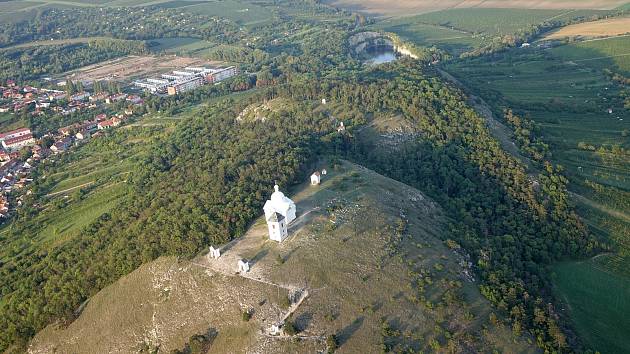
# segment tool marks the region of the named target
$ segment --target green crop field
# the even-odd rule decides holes
[[[422,46],[436,46],[450,52],[457,53],[463,52],[477,47],[481,42],[481,38],[466,32],[436,25],[419,23],[413,18],[402,18],[378,22],[373,29],[395,33],[403,39]]]
[[[560,16],[568,12],[567,10],[537,10],[515,9],[490,9],[472,8],[470,9],[452,9],[415,16],[414,18],[417,22],[438,25],[450,28],[458,29],[472,33],[484,33],[489,35],[496,34],[508,34],[513,33],[522,28],[540,23],[557,16]]]
[[[612,67],[630,74],[630,35],[610,38],[586,41],[566,45],[551,49],[553,54],[562,58],[568,60],[582,64],[586,66],[603,68]]]
[[[215,48],[216,44],[205,40],[194,38],[180,37],[182,38],[164,38],[151,41],[150,44],[151,50],[159,52],[173,53],[183,55],[194,55],[198,56],[208,52],[211,48]]]
[[[596,349],[602,353],[620,353],[629,352],[627,334],[630,333],[630,317],[626,314],[630,313],[630,280],[617,276],[597,266],[597,260],[575,263],[567,263],[558,265],[555,269],[555,283],[558,294],[565,303],[577,330],[585,335],[588,343],[592,343]]]
[[[630,112],[623,108],[620,88],[605,75],[602,69],[617,67],[612,58],[603,59],[594,65],[592,61],[579,61],[593,56],[592,50],[584,50],[577,45],[571,48],[562,47],[551,50],[516,49],[497,55],[459,61],[445,66],[446,70],[462,81],[471,91],[485,99],[497,115],[501,115],[502,109],[508,107],[534,120],[541,131],[537,134],[551,145],[552,161],[563,166],[570,181],[569,189],[576,194],[573,200],[581,217],[596,236],[611,243],[615,249],[613,254],[579,266],[585,277],[605,272],[630,282],[630,216],[627,202],[630,191],[630,172],[627,167],[630,163],[627,153],[613,153],[613,146],[630,149]],[[577,329],[588,345],[604,350],[616,348],[620,344],[619,331],[606,331],[607,327],[615,326],[614,317],[609,317],[604,298],[608,296],[617,297],[627,296],[627,288],[606,287],[584,280],[584,289],[577,293],[569,285],[579,280],[564,278],[571,275],[570,271],[558,272],[558,289],[571,305]],[[599,322],[589,323],[588,316],[597,317]],[[600,305],[591,305],[589,298]],[[582,44],[590,46],[596,41]],[[568,54],[573,60],[568,63]]]

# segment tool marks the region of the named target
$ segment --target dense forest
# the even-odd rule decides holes
[[[220,42],[231,43],[240,39],[243,33],[236,24],[226,19],[207,16],[184,13],[175,9],[167,9],[156,7],[130,8],[86,8],[53,8],[42,11],[35,19],[14,23],[8,23],[0,24],[0,46],[6,46],[30,41],[100,36],[131,40],[144,40],[174,37],[191,37],[216,40]]]
[[[7,78],[22,82],[31,81],[45,76],[62,73],[72,69],[131,54],[148,54],[148,49],[144,43],[139,41],[100,39],[85,43],[35,46],[23,48],[6,49],[0,52],[0,81],[4,82]]]

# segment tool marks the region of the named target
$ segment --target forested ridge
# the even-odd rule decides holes
[[[347,106],[347,110],[367,113],[382,112],[399,113],[421,131],[422,138],[406,143],[397,151],[388,151],[368,140],[348,139],[342,143],[347,157],[379,172],[425,191],[439,202],[456,222],[452,224],[452,234],[461,245],[472,254],[482,282],[481,291],[509,318],[514,333],[518,334],[529,329],[540,347],[550,351],[571,349],[569,345],[578,346],[579,340],[571,335],[569,344],[557,314],[550,302],[548,267],[552,262],[569,257],[579,257],[592,253],[599,246],[568,204],[567,181],[554,166],[547,162],[542,173],[535,178],[528,176],[522,164],[500,148],[499,143],[491,136],[482,119],[466,104],[463,96],[438,80],[436,73],[427,72],[412,61],[405,65],[390,66],[382,72],[376,71],[359,82],[322,85],[321,90]],[[311,88],[305,98],[316,95],[318,90]],[[399,75],[393,80],[385,79],[394,71]],[[294,88],[291,92],[305,92]]]
[[[46,45],[2,50],[0,58],[0,81],[12,79],[18,82],[32,81],[47,75],[59,74],[72,69],[131,54],[148,54],[148,49],[145,43],[137,41],[105,39],[95,39],[86,43],[72,44]]]

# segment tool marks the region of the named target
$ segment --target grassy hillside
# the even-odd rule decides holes
[[[19,261],[24,255],[40,252],[44,252],[76,237],[80,231],[117,206],[129,191],[127,181],[139,148],[147,141],[141,135],[149,128],[135,128],[136,130],[125,130],[89,143],[70,153],[52,158],[36,171],[38,177],[31,190],[40,197],[40,204],[27,206],[19,211],[24,214],[33,214],[19,225],[30,233],[28,243],[24,238],[12,239],[0,238],[0,242],[3,250],[0,254],[1,262]],[[7,225],[0,235],[5,234],[12,225]]]
[[[609,79],[602,70],[607,68],[617,71],[620,67],[608,53],[623,51],[625,38],[571,44],[545,51],[519,49],[498,55],[450,64],[446,68],[465,83],[471,91],[477,93],[493,106],[495,112],[499,117],[504,107],[512,108],[534,120],[539,130],[536,134],[551,145],[552,160],[563,165],[570,180],[569,188],[574,192],[573,202],[592,232],[602,240],[613,245],[614,252],[590,262],[561,266],[557,274],[557,290],[570,305],[567,309],[576,324],[576,328],[590,346],[606,352],[627,344],[619,340],[619,332],[604,330],[608,325],[627,332],[628,324],[621,324],[608,315],[610,298],[622,298],[628,295],[623,284],[629,280],[630,258],[630,217],[627,212],[630,187],[630,174],[627,155],[621,149],[627,149],[630,145],[627,133],[630,128],[630,113],[623,106],[620,87]],[[622,280],[603,287],[596,278],[604,272],[611,272]],[[574,291],[576,286],[583,286],[582,291]],[[578,272],[583,279],[575,279]]]
[[[442,240],[447,238],[446,221],[438,206],[416,190],[356,165],[343,163],[329,170],[320,187],[301,185],[291,197],[297,202],[298,218],[290,229],[291,237],[280,244],[267,240],[265,222],[260,218],[243,237],[229,244],[219,260],[210,260],[201,256],[190,262],[178,262],[170,258],[163,258],[142,267],[94,296],[77,319],[66,328],[48,327],[32,341],[31,351],[38,354],[47,351],[71,352],[120,350],[125,352],[158,347],[165,352],[182,347],[190,336],[212,330],[217,333],[210,352],[242,352],[246,351],[311,353],[326,348],[325,338],[332,333],[337,337],[340,353],[373,353],[387,350],[454,350],[458,348],[495,349],[502,352],[536,352],[521,338],[516,338],[502,325],[488,326],[491,310],[488,303],[465,274],[466,255],[462,252],[446,246]],[[309,296],[288,318],[298,330],[299,341],[283,338],[272,339],[260,333],[287,312],[287,288],[307,288]],[[253,260],[252,271],[243,276],[234,274],[236,261],[240,256]],[[248,309],[254,314],[249,321],[242,320],[242,312]]]

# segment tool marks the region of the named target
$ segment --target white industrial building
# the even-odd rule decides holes
[[[167,93],[170,95],[174,95],[188,91],[199,87],[207,83],[216,83],[234,76],[238,74],[238,69],[234,66],[219,69],[202,67],[187,67],[181,70],[175,70],[171,72],[160,75],[160,78],[151,78],[135,81],[134,86],[141,88],[154,94],[162,94]]]

